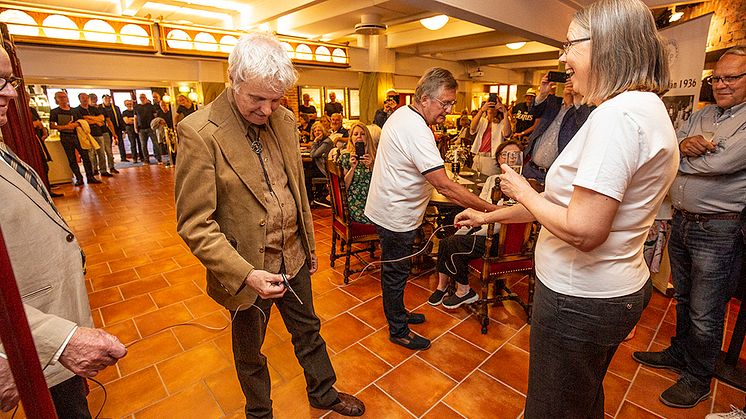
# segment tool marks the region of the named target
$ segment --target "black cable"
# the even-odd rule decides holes
[[[19,406],[17,404],[10,418],[11,419],[13,419],[15,416],[18,410]]]
[[[94,382],[99,385],[102,389],[104,394],[104,398],[102,403],[97,413],[94,418],[94,419],[98,419],[103,410],[106,403],[107,402],[108,394],[104,384],[93,378],[87,378],[90,380]]]

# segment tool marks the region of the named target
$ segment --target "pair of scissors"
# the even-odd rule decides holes
[[[301,305],[303,305],[303,303],[297,294],[290,285],[290,284],[287,277],[285,273],[281,273],[282,281],[283,285],[290,291],[291,291]]]

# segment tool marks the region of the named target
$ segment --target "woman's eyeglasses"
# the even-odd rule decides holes
[[[571,47],[578,43],[585,42],[585,41],[589,41],[592,39],[589,37],[585,37],[587,38],[583,38],[572,40],[570,40],[562,44],[562,50],[565,55],[567,55]]]

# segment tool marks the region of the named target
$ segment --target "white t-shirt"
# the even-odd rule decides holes
[[[648,279],[649,272],[643,258],[643,244],[650,226],[677,172],[679,155],[676,135],[662,101],[653,92],[625,92],[603,103],[594,111],[548,171],[545,192],[546,200],[567,208],[575,186],[583,187],[610,197],[620,202],[609,236],[605,242],[591,252],[583,252],[558,238],[543,227],[536,248],[536,270],[538,278],[553,291],[567,295],[591,298],[609,298],[622,296],[638,291]]]
[[[376,224],[394,232],[406,232],[416,229],[422,222],[433,188],[423,175],[432,171],[443,168],[444,164],[432,133],[423,117],[408,106],[403,106],[395,111],[387,120],[382,130],[364,214]]]

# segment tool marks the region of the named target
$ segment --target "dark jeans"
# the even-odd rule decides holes
[[[486,236],[473,235],[452,235],[440,241],[438,249],[438,272],[446,274],[460,284],[465,285],[469,285],[468,276],[468,265],[471,260],[480,257],[484,254],[486,243]],[[496,251],[499,244],[498,237],[499,236],[495,235],[491,247],[491,254]]]
[[[148,128],[139,128],[139,136],[141,148],[141,152],[145,163],[149,163],[149,152],[148,148],[147,143],[149,137],[153,146],[153,152],[155,156],[157,162],[161,162],[161,153],[159,145],[158,140],[154,131]]]
[[[409,328],[407,322],[407,311],[404,304],[404,292],[411,265],[411,259],[407,258],[401,261],[381,263],[381,282],[384,313],[389,325],[389,332],[392,337],[403,337],[409,334]],[[381,248],[381,261],[400,259],[413,253],[413,244],[418,230],[403,232],[394,232],[376,224],[376,229],[379,236]]]
[[[139,136],[134,129],[134,125],[127,125],[125,129],[130,145],[131,156],[134,162],[139,160],[144,161],[144,154],[142,153],[142,149],[140,145]]]
[[[554,292],[537,280],[534,301],[530,340],[529,380],[525,414],[525,419],[564,418],[604,418],[604,401],[603,380],[610,362],[619,345],[639,320],[651,297],[652,284],[649,280],[639,291],[625,296],[600,299],[575,297]]]
[[[91,415],[87,403],[86,394],[85,379],[79,376],[75,376],[50,388],[50,393],[59,419],[90,419]]]
[[[676,307],[676,334],[671,340],[671,346],[666,350],[673,356],[687,365],[681,377],[687,377],[708,386],[715,370],[716,360],[720,352],[722,341],[726,306],[737,286],[744,247],[739,228],[739,220],[715,220],[703,221],[687,220],[677,211],[673,215],[671,236],[668,246],[672,272],[672,281],[675,289]]]
[[[77,180],[82,180],[82,175],[80,171],[75,153],[77,151],[83,163],[87,178],[93,178],[93,173],[94,171],[89,156],[88,151],[82,148],[77,137],[61,137],[61,143],[69,163],[69,167]]]
[[[266,358],[260,351],[266,332],[272,304],[276,304],[287,329],[292,335],[291,339],[296,357],[303,368],[307,386],[308,398],[315,406],[329,406],[337,399],[338,393],[333,387],[336,377],[326,349],[325,342],[319,333],[321,323],[314,313],[310,274],[305,265],[296,276],[288,281],[303,302],[302,306],[289,290],[280,300],[265,300],[258,297],[253,307],[249,307],[239,311],[232,325],[232,339],[234,356],[238,377],[247,402],[245,412],[247,418],[272,418],[272,401],[270,397],[270,379]]]

